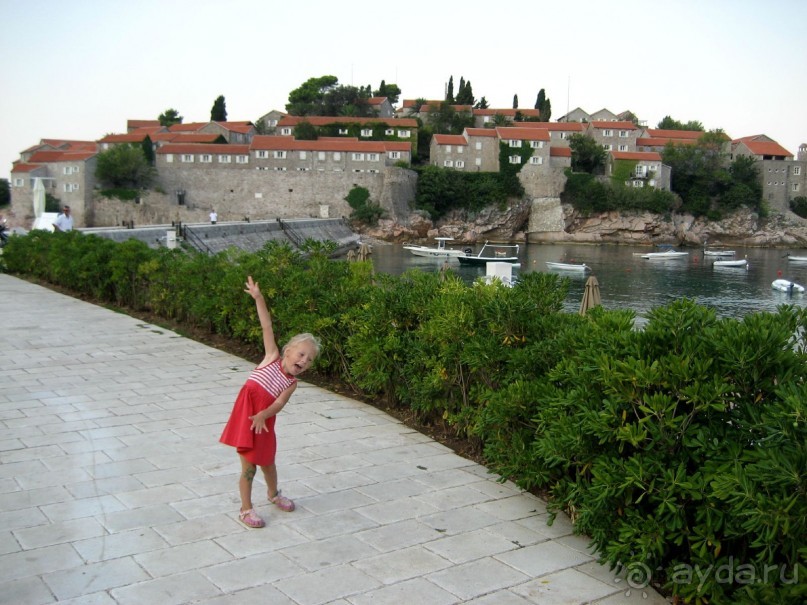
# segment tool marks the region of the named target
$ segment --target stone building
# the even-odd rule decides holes
[[[606,151],[633,152],[637,151],[637,140],[641,131],[633,122],[625,121],[590,121],[586,126],[584,133],[592,138],[603,147]]]
[[[628,163],[631,167],[630,174],[625,183],[628,186],[639,188],[646,186],[659,189],[670,190],[671,178],[671,168],[663,163],[661,156],[658,152],[610,151],[606,157],[606,167],[605,172],[608,177],[613,176],[617,166],[621,163]]]
[[[732,140],[732,159],[740,156],[753,157],[758,163],[764,199],[772,209],[784,212],[789,209],[790,202],[796,197],[807,196],[805,176],[807,169],[807,144],[800,145],[798,157],[794,160],[793,154],[766,135],[754,135]]]

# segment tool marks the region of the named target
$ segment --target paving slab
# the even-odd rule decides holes
[[[217,443],[233,402],[253,363],[188,339],[163,328],[0,273],[0,377],[0,601],[17,603],[73,603],[104,605],[200,603],[206,605],[347,605],[416,603],[498,605],[670,602],[649,588],[631,589],[595,560],[585,537],[575,535],[569,519],[561,516],[548,527],[546,503],[375,408],[303,382],[278,419],[278,467],[283,493],[296,500],[297,510],[287,514],[266,502],[263,478],[255,480],[255,506],[268,525],[260,530],[248,529],[237,520],[239,463],[233,449]]]

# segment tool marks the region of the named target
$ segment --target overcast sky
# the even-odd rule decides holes
[[[45,138],[96,140],[108,133],[124,133],[127,119],[154,119],[167,108],[176,108],[186,121],[208,121],[215,97],[224,94],[229,120],[254,120],[273,108],[283,110],[290,91],[312,76],[335,75],[341,84],[378,86],[382,79],[399,84],[403,98],[442,98],[448,77],[453,75],[456,93],[461,76],[470,81],[476,98],[485,96],[491,107],[511,108],[515,93],[522,108],[533,108],[538,91],[543,87],[552,104],[553,120],[578,106],[591,113],[605,107],[617,113],[629,109],[653,128],[666,114],[683,122],[697,119],[708,129],[721,128],[733,138],[763,133],[772,137],[794,154],[807,139],[807,3],[803,0],[678,0],[669,3],[650,0],[512,0],[501,4],[487,0],[367,3],[350,0],[305,0],[281,3],[273,0],[73,0],[0,0],[0,62],[4,74],[0,97],[0,177],[7,178],[19,152]]]

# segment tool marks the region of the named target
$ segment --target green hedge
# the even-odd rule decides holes
[[[644,330],[635,330],[632,312],[596,309],[584,317],[562,312],[568,281],[546,273],[526,273],[515,287],[466,285],[455,275],[413,271],[402,276],[374,275],[370,262],[331,262],[320,248],[305,257],[287,246],[271,243],[255,255],[233,250],[213,256],[150,249],[134,240],[120,244],[82,233],[54,234],[36,231],[10,240],[2,257],[9,272],[39,278],[108,303],[141,310],[257,344],[262,340],[253,302],[242,292],[245,275],[252,274],[264,290],[281,342],[300,330],[318,333],[325,345],[316,370],[351,384],[359,394],[414,411],[423,423],[442,423],[480,448],[489,467],[525,488],[548,493],[552,512],[567,511],[579,531],[590,536],[602,560],[627,572],[630,586],[642,586],[651,576],[686,603],[802,603],[807,595],[807,478],[807,355],[803,338],[807,324],[807,310],[790,307],[737,319],[718,319],[712,311],[685,299],[653,311]]]

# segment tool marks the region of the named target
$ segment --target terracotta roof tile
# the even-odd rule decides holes
[[[464,135],[440,134],[434,134],[433,137],[436,144],[441,145],[452,145],[467,146],[468,142]]]
[[[698,140],[705,132],[699,131],[675,130],[665,129],[648,129],[645,131],[653,138],[684,139]]]
[[[133,129],[147,127],[161,127],[159,120],[145,120],[131,119],[127,121],[127,129]]]
[[[157,149],[156,154],[215,154],[238,155],[248,155],[250,150],[249,145],[213,144],[185,143],[169,143]]]
[[[367,99],[368,104],[373,105],[379,105],[383,103],[387,98],[386,96],[382,96],[380,97],[371,97]]]
[[[403,142],[361,141],[347,139],[327,140],[298,140],[291,137],[264,135],[259,135],[253,138],[251,149],[256,150],[320,151],[334,151],[376,153],[383,153],[389,150],[394,151],[401,150],[410,151],[410,143]]]
[[[495,128],[466,128],[465,131],[468,136],[487,137],[498,137],[497,132]]]
[[[140,143],[150,136],[148,132],[134,131],[135,132],[124,134],[113,134],[107,135],[98,141],[98,143]]]
[[[548,130],[551,132],[556,131],[579,132],[583,132],[585,124],[578,122],[525,122],[519,123],[519,127],[524,128],[540,128]]]
[[[559,157],[567,157],[571,158],[571,148],[554,146],[550,148],[550,156]]]
[[[742,141],[754,155],[762,156],[793,157],[793,154],[779,144],[774,142]]]
[[[549,131],[545,129],[510,127],[500,127],[495,129],[500,139],[515,140],[513,139],[530,140],[549,141],[550,139]]]
[[[638,127],[633,122],[627,121],[593,121],[589,123],[595,128],[600,129],[627,130],[638,130]]]
[[[661,161],[662,159],[658,152],[629,152],[611,151],[610,153],[614,160],[628,160],[651,161]]]
[[[278,123],[278,127],[289,126],[295,126],[301,122],[306,121],[315,126],[325,126],[335,124],[358,124],[362,125],[383,123],[391,127],[395,127],[418,128],[417,120],[410,118],[391,118],[369,117],[364,118],[344,116],[283,116]]]
[[[197,131],[209,124],[209,122],[194,122],[190,123],[184,123],[174,124],[169,127],[169,131],[173,132],[188,131]]]
[[[38,164],[24,163],[14,163],[11,171],[12,173],[19,172],[30,172],[40,168],[42,168],[42,166]]]

